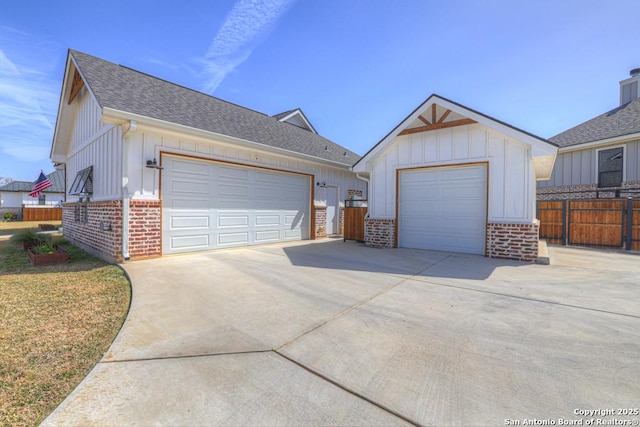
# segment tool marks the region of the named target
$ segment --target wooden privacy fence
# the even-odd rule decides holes
[[[628,199],[614,199],[538,201],[537,206],[538,218],[540,222],[540,238],[551,244],[556,244],[608,248],[623,248],[627,250],[640,250],[640,200]]]
[[[367,200],[345,200],[344,219],[344,233],[343,231],[344,241],[351,240],[364,241],[365,239],[364,221],[367,211]]]
[[[23,209],[23,221],[47,221],[62,220],[62,208],[58,207],[28,207],[24,206]]]

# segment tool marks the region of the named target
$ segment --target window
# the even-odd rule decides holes
[[[598,153],[598,187],[619,187],[623,180],[624,147],[616,147],[611,149],[599,150]]]
[[[39,197],[38,202],[38,204],[42,206],[45,205],[46,205],[46,198],[45,194],[41,194]]]

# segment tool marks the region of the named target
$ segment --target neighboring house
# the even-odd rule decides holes
[[[349,169],[359,158],[355,153],[319,135],[299,109],[272,117],[71,49],[68,54],[50,159],[66,170],[68,193],[63,209],[64,235],[71,241],[108,259],[118,260],[264,243],[315,238],[341,232],[341,201],[353,195],[366,196],[366,182],[357,178]]]
[[[439,96],[433,94],[354,165],[353,171],[369,179],[369,212],[365,222],[365,243],[370,246],[415,248],[481,254],[493,257],[532,261],[538,257],[539,222],[535,218],[536,180],[549,179],[558,148],[550,142]]]
[[[52,186],[44,190],[39,198],[30,197],[29,194],[34,188],[34,182],[19,181],[15,181],[0,187],[0,215],[4,215],[5,212],[10,212],[21,219],[23,206],[60,206],[65,199],[64,171],[57,170],[47,175],[52,184]]]
[[[538,182],[538,200],[631,196],[640,197],[640,69],[633,69],[631,73],[631,77],[620,82],[620,106],[557,135],[549,139],[559,146],[558,156],[550,181]]]

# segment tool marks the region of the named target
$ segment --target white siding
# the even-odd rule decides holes
[[[371,188],[373,201],[370,205],[370,215],[376,218],[395,218],[396,182],[396,170],[424,166],[448,165],[479,162],[488,162],[488,183],[489,187],[488,206],[488,221],[495,222],[503,221],[528,223],[534,220],[534,211],[533,200],[535,196],[534,181],[532,177],[533,167],[529,145],[480,124],[470,125],[412,134],[398,137],[386,147],[387,148],[371,161]],[[408,158],[406,152],[411,152]]]
[[[597,151],[608,146],[599,146],[581,150],[559,153],[550,180],[546,181],[539,181],[538,187],[543,188],[561,186],[576,185],[597,184]],[[640,181],[640,141],[633,141],[631,142],[610,145],[613,146],[625,146],[625,157],[624,164],[626,181]]]
[[[161,159],[160,152],[192,156],[197,158],[233,162],[254,166],[314,175],[314,182],[325,182],[327,186],[337,187],[339,200],[343,203],[348,189],[361,190],[366,198],[366,182],[357,179],[353,173],[348,170],[335,167],[322,165],[312,162],[236,146],[219,141],[199,139],[181,138],[160,133],[145,131],[138,131],[131,136],[127,142],[129,163],[129,191],[135,199],[158,199],[160,186],[160,174],[158,170],[144,167],[147,161],[155,158],[159,163]],[[326,188],[314,186],[315,204],[326,205]]]
[[[101,116],[99,107],[94,101],[92,97],[85,93],[79,98],[71,138],[70,151],[67,155],[66,174],[67,189],[71,186],[76,176],[77,172],[89,166],[93,166],[93,200],[111,200],[120,198],[121,190],[121,147],[122,131],[119,126],[107,125],[99,122]],[[76,196],[68,196],[67,201],[76,201]]]

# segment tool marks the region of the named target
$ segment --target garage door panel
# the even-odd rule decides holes
[[[163,160],[164,171],[162,176],[163,188],[163,253],[174,253],[291,240],[298,240],[309,237],[310,178],[306,176],[191,159],[186,160],[167,156]],[[191,165],[196,173],[188,174]]]
[[[170,222],[172,230],[185,229],[203,228],[208,229],[210,226],[210,221],[208,216],[204,217],[200,216],[171,216]]]
[[[175,176],[180,174],[188,176],[194,176],[207,177],[209,174],[209,169],[206,164],[194,164],[194,162],[183,160],[174,159],[168,166],[163,165],[163,167],[171,171]]]
[[[280,234],[279,230],[271,230],[267,231],[255,231],[255,239],[256,243],[260,243],[275,242],[282,240]]]
[[[248,215],[220,215],[219,213],[217,220],[217,226],[221,228],[236,227],[247,227],[249,224],[249,219]]]
[[[217,172],[217,177],[224,181],[225,178],[231,181],[239,182],[244,181],[248,181],[249,177],[249,170],[247,169],[234,168],[230,167],[220,166],[216,168]]]
[[[206,197],[209,193],[209,186],[207,182],[198,182],[187,180],[183,180],[175,179],[170,182],[171,191],[175,193],[188,194],[200,194]]]
[[[249,242],[249,232],[221,232],[217,234],[217,242],[219,247],[238,245],[247,245]]]
[[[171,236],[171,248],[186,250],[186,249],[195,250],[201,250],[207,248],[209,245],[209,234],[193,234],[186,236]]]
[[[255,217],[255,226],[279,226],[281,223],[279,214],[260,213],[256,212]]]
[[[205,198],[200,198],[196,199],[192,198],[176,198],[168,200],[163,200],[165,208],[172,210],[178,210],[201,211],[208,211],[210,206],[209,200]]]
[[[398,235],[399,246],[404,247],[484,254],[486,222],[486,167],[482,165],[463,166],[439,168],[429,168],[403,171],[399,174]]]

